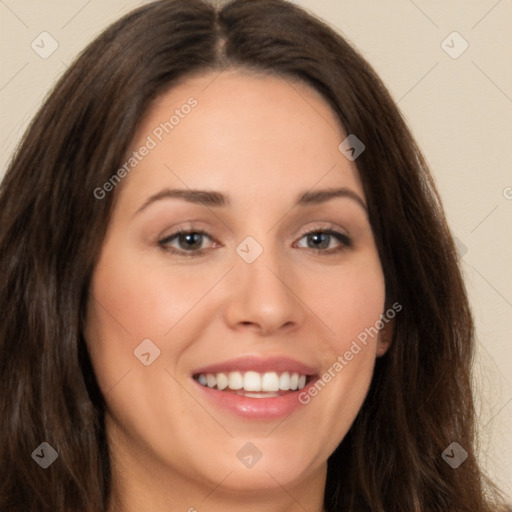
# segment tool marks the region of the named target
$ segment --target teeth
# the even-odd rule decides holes
[[[297,373],[292,373],[290,379],[290,389],[294,390],[297,389],[299,376]]]
[[[238,390],[243,388],[243,377],[241,373],[239,372],[231,372],[229,373],[228,382],[229,388],[233,390]]]
[[[280,377],[279,382],[279,388],[282,390],[289,390],[290,388],[290,376],[288,372],[284,372]]]
[[[261,393],[241,392],[240,391],[236,394],[241,395],[246,397],[257,398],[268,398],[277,397],[280,395],[276,393]]]
[[[262,390],[262,384],[260,375],[258,373],[251,371],[245,373],[243,380],[243,387],[245,391],[249,391],[258,392]]]
[[[228,378],[225,374],[221,373],[220,373],[216,375],[217,387],[220,390],[222,390],[226,388],[228,386],[229,382]]]
[[[279,375],[275,372],[270,372],[260,373],[253,371],[242,372],[235,371],[227,373],[207,374],[199,374],[197,378],[198,382],[204,386],[221,390],[227,389],[232,390],[242,390],[241,394],[245,396],[260,397],[263,395],[253,395],[252,393],[264,392],[269,394],[266,396],[279,396],[274,392],[292,390],[290,391],[300,390],[306,386],[307,375],[301,375],[295,372],[291,373],[285,372]]]
[[[279,379],[278,375],[274,372],[264,373],[261,380],[261,384],[262,390],[267,391],[279,391]]]

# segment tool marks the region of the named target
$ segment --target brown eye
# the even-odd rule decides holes
[[[189,231],[181,230],[166,237],[158,242],[158,245],[163,249],[176,254],[181,254],[185,256],[194,256],[203,252],[202,244],[203,246],[204,237],[211,238],[205,231]],[[178,245],[178,247],[170,245],[173,243]]]

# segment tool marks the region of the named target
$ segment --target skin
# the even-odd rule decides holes
[[[385,291],[383,273],[365,208],[348,196],[313,205],[293,207],[298,193],[345,186],[366,201],[356,167],[337,148],[346,135],[329,106],[316,91],[300,83],[237,69],[191,77],[159,97],[147,113],[133,139],[130,152],[142,146],[155,129],[192,96],[199,102],[138,164],[116,189],[116,204],[91,282],[86,338],[94,370],[107,403],[106,428],[112,459],[113,490],[109,511],[137,512],[190,511],[322,511],[327,459],[352,425],[369,387],[375,360],[388,349],[387,336],[370,337],[363,348],[311,401],[282,420],[246,420],[214,406],[201,395],[191,377],[193,369],[245,355],[293,357],[325,372],[347,350],[359,333],[374,325],[384,311]],[[190,203],[178,198],[158,199],[139,211],[149,198],[165,188],[216,190],[230,197],[230,206],[220,207]],[[189,257],[165,251],[159,243],[180,228],[209,233],[197,242],[205,252]],[[332,229],[349,237],[352,242],[347,248],[333,236],[322,247],[340,251],[322,255],[306,233]],[[252,236],[264,251],[252,264],[241,258],[235,248],[248,236]],[[146,367],[133,354],[143,339],[150,339],[160,350],[160,356]],[[242,465],[236,454],[248,442],[255,444],[263,456],[251,469]],[[166,245],[186,253],[186,240],[175,238]]]

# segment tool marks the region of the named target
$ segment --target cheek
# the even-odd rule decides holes
[[[379,259],[375,253],[369,251],[354,257],[345,264],[335,268],[329,273],[319,271],[317,275],[310,273],[304,282],[304,294],[306,289],[310,290],[307,296],[312,309],[316,315],[327,327],[325,339],[328,343],[330,352],[339,355],[350,349],[352,341],[358,339],[371,348],[375,348],[377,339],[375,326],[384,310],[385,296],[385,289],[384,278]]]
[[[129,246],[123,240],[112,237],[106,241],[91,280],[85,338],[101,391],[107,392],[129,372],[131,381],[134,377],[133,370],[139,370],[142,365],[136,358],[138,347],[149,339],[160,351],[161,357],[151,364],[152,368],[168,365],[178,361],[192,339],[196,338],[202,324],[204,304],[199,301],[216,283],[225,270],[210,267],[200,272],[193,265],[188,268],[167,264],[164,258],[153,258],[132,249],[118,250]]]
[[[114,245],[110,240],[104,246],[91,281],[85,336],[93,365],[100,387],[104,393],[108,392],[125,374],[137,366],[134,351],[145,339],[154,340],[157,347],[164,327],[160,321],[162,311],[172,312],[172,304],[166,303],[158,294],[159,288],[154,286],[150,275],[145,274],[135,258],[128,256],[126,252],[113,250]]]
[[[367,258],[354,259],[352,264],[337,268],[331,279],[326,281],[317,279],[316,293],[311,297],[313,308],[321,313],[322,321],[333,331],[323,338],[317,349],[323,353],[323,370],[318,381],[311,387],[306,389],[299,398],[305,407],[318,412],[318,422],[314,427],[315,431],[331,432],[332,436],[322,450],[326,453],[333,450],[349,429],[363,402],[372,379],[377,347],[379,321],[384,310],[385,294],[384,279],[380,263],[376,255],[368,254]]]
[[[198,294],[202,288],[200,283],[193,284],[193,277],[189,278],[178,270],[150,265],[141,257],[125,255],[115,259],[107,246],[97,265],[91,285],[90,302],[91,307],[90,324],[96,326],[95,331],[112,340],[112,348],[116,345],[115,340],[123,344],[124,352],[130,343],[139,343],[144,339],[161,339],[175,326],[177,322],[197,300]]]

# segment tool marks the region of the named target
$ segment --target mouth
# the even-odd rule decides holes
[[[308,375],[296,372],[281,372],[271,371],[267,372],[247,371],[243,372],[239,371],[230,371],[232,372],[205,373],[199,373],[192,376],[201,385],[208,388],[224,392],[232,393],[242,396],[254,398],[269,398],[282,396],[289,393],[302,390],[314,377],[313,375]]]
[[[316,369],[292,359],[284,357],[270,357],[266,358],[248,356],[196,369],[192,372],[191,377],[196,384],[200,394],[217,407],[245,419],[254,419],[271,420],[285,417],[303,405],[299,400],[300,394],[307,390],[318,378],[319,373]]]

